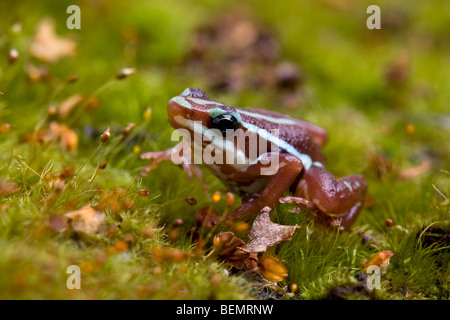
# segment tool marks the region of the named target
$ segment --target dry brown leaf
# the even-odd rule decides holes
[[[212,227],[217,224],[219,220],[217,217],[217,212],[213,210],[209,207],[205,207],[200,209],[196,212],[196,226],[199,227],[208,227],[208,228]]]
[[[248,259],[246,260],[244,265],[246,270],[256,270],[258,267],[258,254],[253,252],[252,251],[249,255]]]
[[[382,251],[374,255],[371,259],[371,260],[366,263],[364,267],[363,272],[366,273],[368,267],[372,265],[376,265],[380,267],[382,275],[383,273],[384,275],[387,271],[387,267],[388,267],[390,262],[390,258],[395,254],[387,249],[386,251]]]
[[[69,150],[75,150],[78,146],[78,137],[76,133],[71,129],[65,125],[53,121],[50,123],[48,132],[47,133],[47,137],[52,141],[59,141],[61,147],[65,148]]]
[[[15,193],[16,192],[19,190],[19,186],[18,184],[6,181],[0,181],[0,196],[4,196]]]
[[[60,116],[64,119],[67,118],[70,113],[76,105],[80,103],[83,99],[83,96],[80,94],[75,94],[69,97],[60,104],[59,111]]]
[[[52,62],[56,61],[61,57],[75,54],[77,43],[70,39],[63,37],[58,36],[55,32],[53,23],[48,20],[44,20],[39,24],[37,32],[31,44],[30,50],[32,55],[37,58],[43,61],[48,62]]]
[[[218,257],[223,260],[229,265],[238,269],[241,269],[247,261],[250,255],[249,251],[241,249],[246,245],[244,241],[237,237],[231,232],[224,232],[219,234],[214,237],[214,244],[216,248],[219,252]]]
[[[103,226],[105,221],[105,217],[104,213],[98,211],[93,209],[91,205],[87,205],[79,210],[73,211],[65,214],[64,216],[69,219],[69,223],[73,230],[84,233],[89,234],[93,234],[98,233]]]
[[[399,173],[398,178],[403,180],[404,179],[411,179],[416,177],[423,173],[427,172],[432,167],[432,163],[431,159],[427,158],[425,158],[420,165],[413,167],[405,169],[404,169]]]
[[[73,150],[77,149],[78,145],[78,137],[76,133],[71,129],[64,125],[63,124],[60,140],[60,145],[64,148],[68,149],[69,150]]]
[[[44,79],[48,78],[49,74],[48,66],[36,66],[31,63],[29,63],[25,65],[25,72],[27,73],[29,80],[33,83],[37,82]]]
[[[244,248],[252,252],[262,252],[266,251],[268,247],[272,246],[285,241],[290,240],[293,234],[298,227],[297,225],[293,226],[281,225],[274,223],[270,221],[269,213],[272,209],[268,207],[262,209],[260,214],[256,217],[254,221],[251,229],[248,236],[252,241]]]
[[[68,223],[68,218],[63,216],[56,215],[52,215],[48,217],[47,223],[50,229],[57,232],[62,232],[67,230],[69,226]]]

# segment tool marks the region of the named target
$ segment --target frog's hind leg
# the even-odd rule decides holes
[[[342,230],[348,230],[357,218],[362,207],[364,200],[367,184],[364,178],[360,175],[353,175],[337,179],[329,172],[324,167],[313,165],[305,173],[298,185],[294,195],[302,197],[314,203],[317,212],[316,221],[320,224],[330,227],[338,227]]]

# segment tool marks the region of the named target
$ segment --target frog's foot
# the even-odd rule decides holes
[[[304,198],[291,196],[287,196],[285,197],[281,197],[279,200],[280,203],[296,203],[297,205],[301,205],[305,207],[310,210],[316,208],[315,204],[312,202]]]
[[[367,184],[363,177],[359,175],[353,175],[339,179],[337,179],[323,167],[313,165],[305,174],[298,185],[295,195],[306,198],[315,205],[315,220],[319,224],[329,228],[338,228],[341,230],[349,230],[351,226],[358,216],[364,200]]]
[[[359,214],[362,204],[358,202],[348,211],[346,215],[342,216],[335,216],[328,214],[324,213],[319,210],[316,211],[314,216],[315,222],[324,227],[330,229],[335,230],[337,229],[342,231],[346,230],[350,230],[351,226],[354,222]]]
[[[152,159],[152,160],[141,172],[141,176],[146,176],[151,170],[155,169],[158,163],[165,160],[170,160],[171,158],[171,154],[172,148],[164,151],[154,152],[149,152],[143,153],[140,155],[141,159]]]
[[[145,176],[152,170],[156,168],[157,164],[163,161],[168,160],[172,160],[172,154],[173,148],[171,148],[166,150],[157,152],[148,152],[140,154],[141,159],[152,159],[150,163],[141,171],[141,175]],[[189,180],[192,181],[193,175],[202,182],[203,187],[206,191],[207,186],[202,173],[201,169],[195,164],[193,164],[190,158],[183,156],[177,156],[180,162],[179,166],[185,171],[187,175]]]

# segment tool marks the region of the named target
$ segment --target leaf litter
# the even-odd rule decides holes
[[[292,226],[276,224],[270,220],[269,214],[271,207],[265,207],[255,219],[248,236],[252,240],[247,244],[241,239],[235,236],[234,232],[224,232],[219,234],[214,237],[214,242],[215,250],[218,251],[218,257],[227,264],[238,269],[252,270],[256,270],[267,280],[273,282],[284,281],[287,277],[288,273],[282,262],[275,257],[270,255],[266,252],[268,248],[274,246],[283,242],[291,240],[293,234],[298,227],[297,225]],[[258,253],[265,253],[262,257],[258,258]]]

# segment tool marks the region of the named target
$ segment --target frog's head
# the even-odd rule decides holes
[[[223,104],[212,100],[207,96],[205,92],[197,88],[188,88],[179,95],[173,98],[168,103],[168,115],[170,124],[176,129],[185,129],[194,133],[194,122],[201,123],[201,129],[204,131],[208,129],[218,129],[224,136],[227,129],[231,129],[235,130],[239,128],[242,120],[239,114],[234,107]]]
[[[194,149],[205,151],[202,156],[209,168],[223,180],[228,174],[246,169],[250,163],[254,163],[260,154],[272,149],[267,138],[271,134],[247,121],[252,117],[246,114],[241,117],[242,110],[210,99],[203,91],[197,88],[189,88],[169,101],[167,109],[170,123],[176,129],[183,129],[188,131],[191,136],[182,134],[185,139],[190,139],[190,146]],[[262,148],[264,144],[268,144],[266,148]]]

